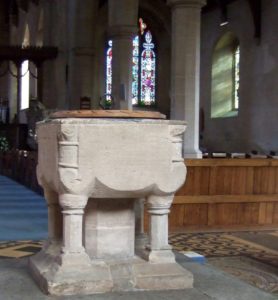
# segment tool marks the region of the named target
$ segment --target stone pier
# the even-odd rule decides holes
[[[201,16],[201,7],[206,4],[206,0],[167,0],[172,9],[172,55],[171,62],[172,66],[171,75],[171,118],[179,120],[187,120],[189,126],[185,134],[184,145],[184,158],[202,158],[202,154],[199,148],[199,105],[200,51],[200,38]]]

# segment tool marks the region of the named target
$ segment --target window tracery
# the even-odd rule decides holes
[[[142,106],[150,106],[155,104],[156,78],[156,63],[155,44],[150,30],[146,30],[147,26],[141,17],[139,20],[139,34],[135,36],[132,43],[133,47],[132,54],[132,104]],[[110,101],[112,96],[112,40],[109,40],[106,55],[106,100]]]

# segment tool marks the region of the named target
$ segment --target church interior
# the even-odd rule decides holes
[[[181,155],[187,170],[185,181],[175,193],[168,217],[169,229],[169,243],[178,255],[192,255],[199,265],[208,264],[245,284],[246,296],[226,296],[209,294],[195,299],[275,299],[278,295],[278,48],[278,0],[1,0],[0,5],[0,213],[0,266],[13,268],[17,259],[26,259],[41,250],[49,234],[48,220],[50,216],[45,199],[46,192],[38,176],[37,167],[41,149],[35,123],[51,119],[54,114],[73,110],[79,113],[85,110],[97,112],[129,111],[139,115],[161,113],[166,120],[187,122],[181,148]],[[152,221],[147,205],[143,205],[141,215],[141,231],[148,236]],[[192,267],[184,266],[194,274],[194,281],[201,275]],[[140,162],[145,157],[136,157],[137,149],[131,156]],[[7,288],[5,299],[13,298]],[[160,299],[161,295],[151,295],[149,299]],[[4,285],[0,271],[0,291]],[[188,299],[178,294],[173,299]],[[146,157],[153,149],[145,149]],[[172,299],[170,293],[165,299]],[[154,161],[157,153],[152,153]]]

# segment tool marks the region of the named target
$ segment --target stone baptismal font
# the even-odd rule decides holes
[[[68,111],[55,113],[48,119],[37,124],[37,131],[39,150],[39,157],[37,171],[38,181],[43,188],[48,207],[48,228],[49,236],[41,251],[30,259],[30,268],[33,276],[43,291],[55,295],[86,294],[102,293],[112,291],[180,289],[193,287],[193,275],[176,263],[174,255],[168,242],[168,216],[175,192],[185,182],[186,170],[182,156],[182,146],[183,136],[186,126],[183,121],[165,120],[165,116],[155,112],[129,111],[101,111]],[[142,217],[145,204],[149,215],[149,226],[148,239],[144,234]]]

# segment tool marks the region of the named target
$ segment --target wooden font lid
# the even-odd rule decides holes
[[[63,118],[132,118],[153,119],[166,119],[166,116],[158,112],[152,111],[142,111],[120,110],[69,110],[67,111],[58,111],[50,115],[51,120],[52,119]]]

